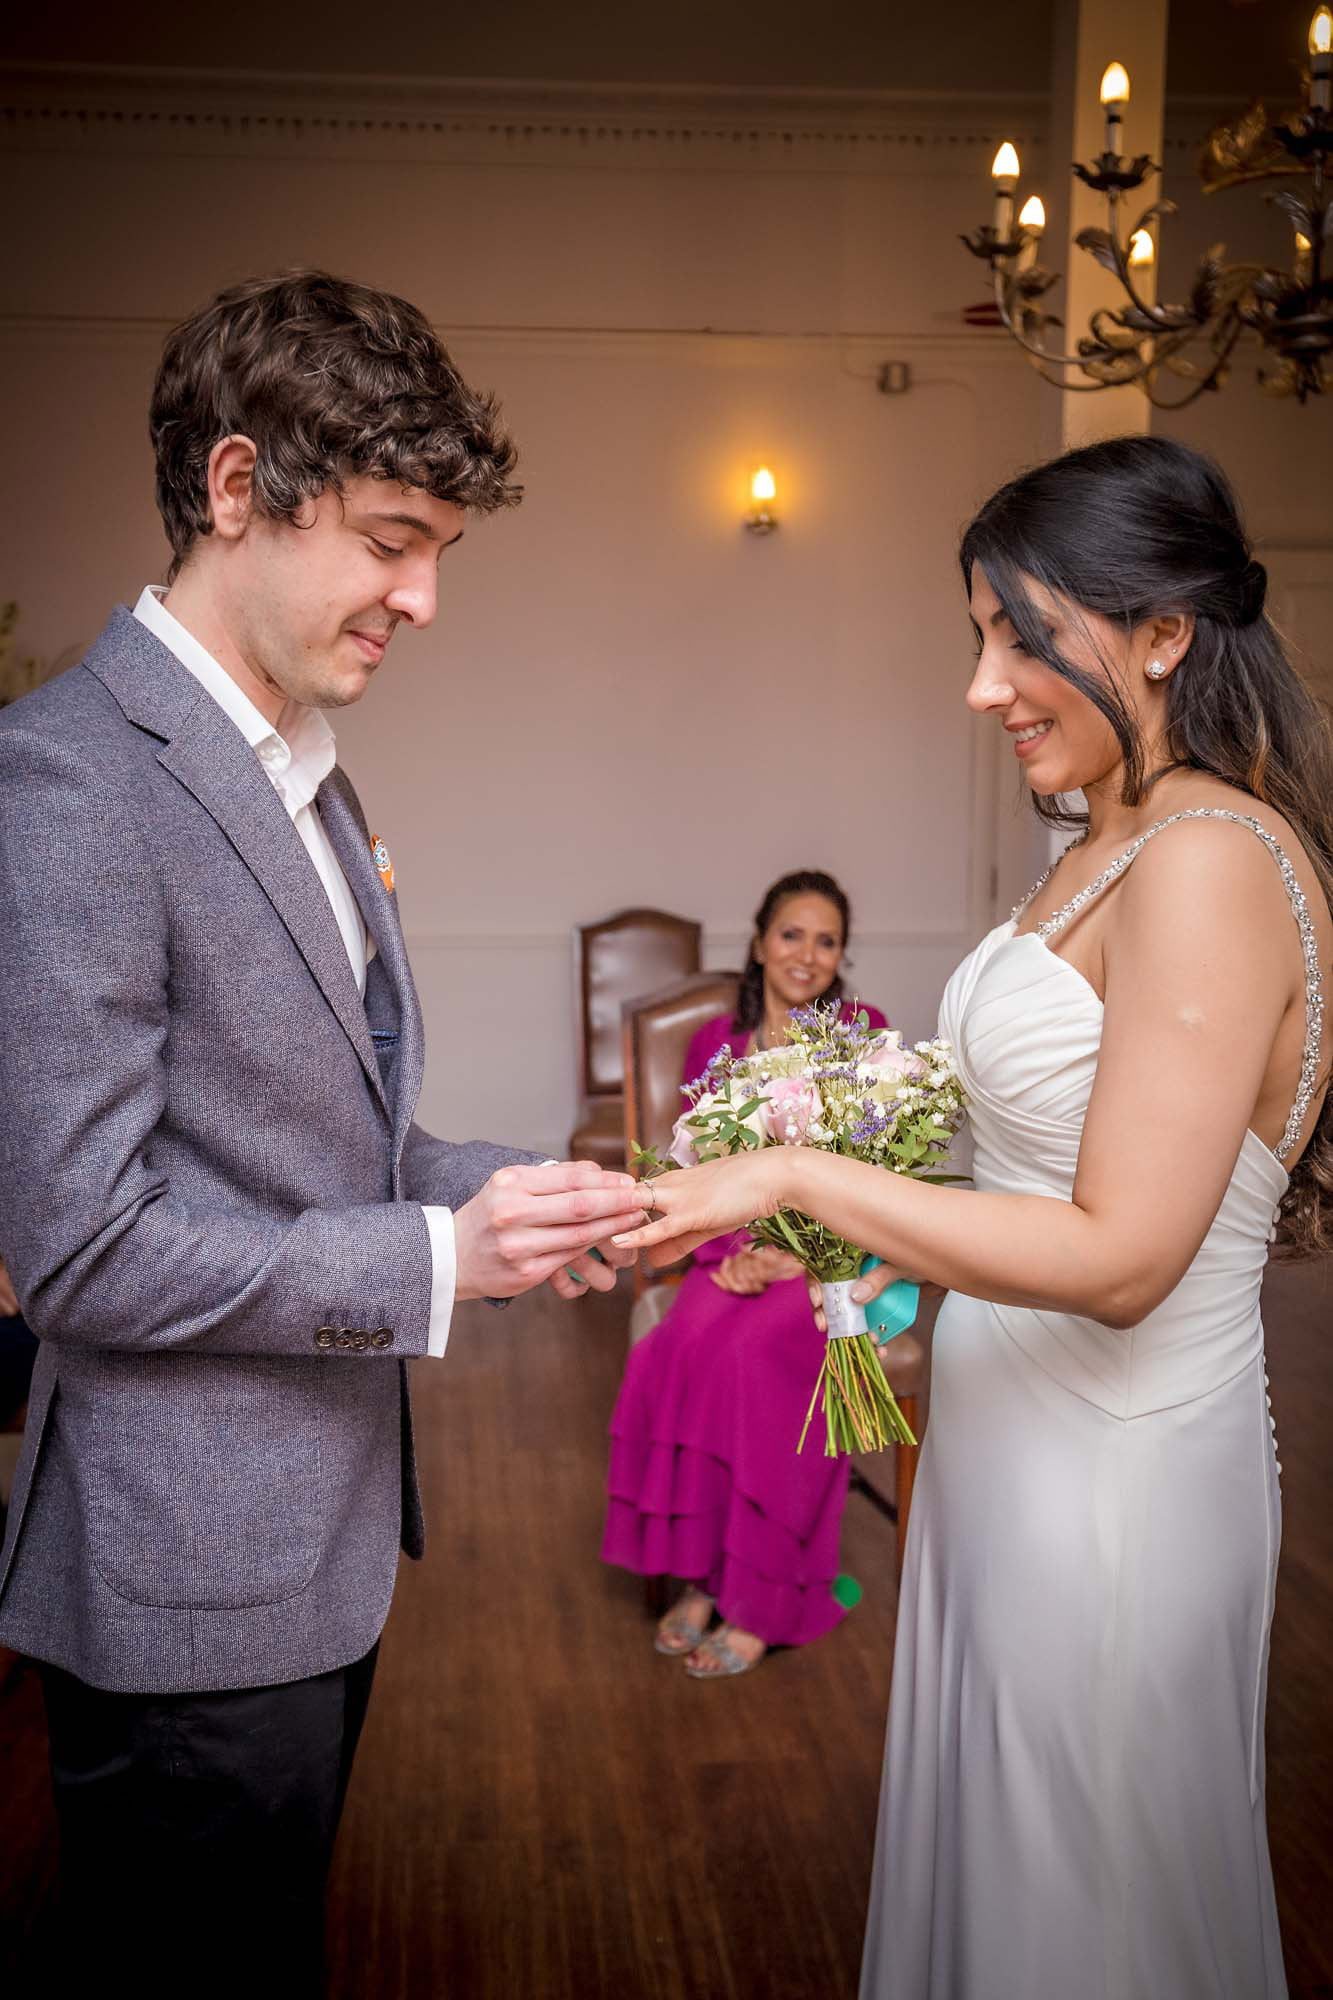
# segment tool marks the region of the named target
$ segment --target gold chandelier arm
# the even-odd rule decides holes
[[[1030,365],[1043,380],[1063,393],[1099,393],[1109,385],[1094,381],[1071,380],[1047,373],[1035,350],[1027,346],[1025,350]],[[1061,365],[1080,368],[1084,365],[1076,358],[1071,358]],[[1137,375],[1127,378],[1126,386],[1130,386],[1141,378]]]
[[[1195,383],[1187,394],[1177,399],[1167,400],[1154,394],[1157,366],[1161,365],[1170,366],[1171,356],[1166,355],[1146,373],[1145,390],[1153,407],[1168,411],[1180,410],[1188,407],[1215,387],[1218,377],[1225,369],[1235,348],[1246,330],[1242,322],[1233,318],[1233,323],[1211,366]]]
[[[1027,336],[1013,319],[1006,296],[1006,281],[997,259],[993,272],[995,300],[1004,327],[1029,357],[1038,363],[1061,368],[1082,368],[1082,360],[1080,356],[1055,353]],[[1055,378],[1047,376],[1047,380],[1058,386],[1064,386]]]
[[[1149,302],[1140,295],[1133,278],[1128,246],[1121,241],[1117,226],[1117,208],[1119,197],[1114,189],[1108,194],[1108,223],[1107,236],[1116,261],[1116,275],[1134,309],[1165,334],[1174,334],[1182,330],[1174,315],[1190,309],[1182,307],[1163,306],[1157,302]],[[1174,203],[1158,203],[1143,212],[1129,233],[1130,241],[1154,216],[1174,212]],[[1194,316],[1196,327],[1203,324]]]

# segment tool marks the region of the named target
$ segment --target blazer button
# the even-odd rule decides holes
[[[370,1337],[371,1343],[374,1347],[381,1349],[386,1348],[392,1344],[394,1339],[394,1334],[392,1329],[381,1327],[373,1332]]]
[[[348,1349],[352,1344],[352,1335],[349,1329],[339,1329],[336,1335],[335,1344],[339,1349]]]
[[[333,1347],[336,1337],[336,1328],[326,1326],[318,1329],[314,1336],[315,1345],[323,1350]]]
[[[355,1330],[351,1335],[350,1344],[355,1351],[364,1351],[369,1343],[369,1334],[364,1330]]]

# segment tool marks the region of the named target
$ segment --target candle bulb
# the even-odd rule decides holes
[[[1144,268],[1152,266],[1155,259],[1155,247],[1152,236],[1146,229],[1139,229],[1132,235],[1128,248],[1128,263],[1131,268]]]
[[[1006,242],[1011,237],[1014,193],[1021,169],[1018,154],[1012,143],[1006,141],[999,148],[992,163],[991,174],[995,189],[994,229],[998,242]]]
[[[1019,223],[1024,239],[1019,259],[1019,268],[1025,270],[1035,264],[1039,245],[1046,223],[1044,206],[1040,198],[1034,195],[1024,205],[1019,216]]]
[[[771,533],[778,525],[777,518],[771,509],[776,497],[776,480],[770,468],[762,466],[753,472],[750,482],[751,508],[745,519],[745,525],[750,532],[759,535]]]
[[[1298,283],[1308,287],[1312,276],[1312,240],[1298,229],[1295,234],[1295,255],[1294,274]]]
[[[1321,5],[1312,18],[1309,31],[1310,77],[1309,105],[1312,111],[1328,113],[1333,92],[1333,14],[1328,5]]]
[[[1103,74],[1100,89],[1100,100],[1106,111],[1105,152],[1118,156],[1120,149],[1122,114],[1130,98],[1130,81],[1125,67],[1117,61],[1109,64]]]

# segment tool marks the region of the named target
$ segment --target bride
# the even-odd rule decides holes
[[[992,931],[951,978],[941,1012],[971,1099],[975,1189],[929,1186],[805,1148],[772,1148],[655,1181],[656,1220],[621,1241],[682,1250],[785,1205],[803,1210],[887,1260],[881,1282],[907,1271],[950,1289],[935,1334],[932,1398],[902,1581],[881,1815],[863,1973],[862,2000],[1271,2000],[1286,1993],[1264,1819],[1264,1685],[1281,1518],[1277,1460],[1266,1390],[1259,1290],[1274,1230],[1306,1253],[1324,1247],[1333,1183],[1322,973],[1333,951],[1333,797],[1325,726],[1264,613],[1265,571],[1250,555],[1230,489],[1212,463],[1168,439],[1134,437],[1093,445],[1029,472],[997,492],[967,529],[961,553],[979,656],[967,703],[1007,731],[1041,817],[1082,832],[1011,920]],[[1061,805],[1081,790],[1086,817]]]

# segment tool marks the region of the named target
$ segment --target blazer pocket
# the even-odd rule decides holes
[[[89,1486],[91,1553],[103,1580],[119,1595],[138,1604],[180,1609],[232,1609],[276,1603],[308,1587],[320,1559],[321,1426],[327,1419],[322,1371],[301,1360],[191,1355],[103,1354],[98,1359]]]

